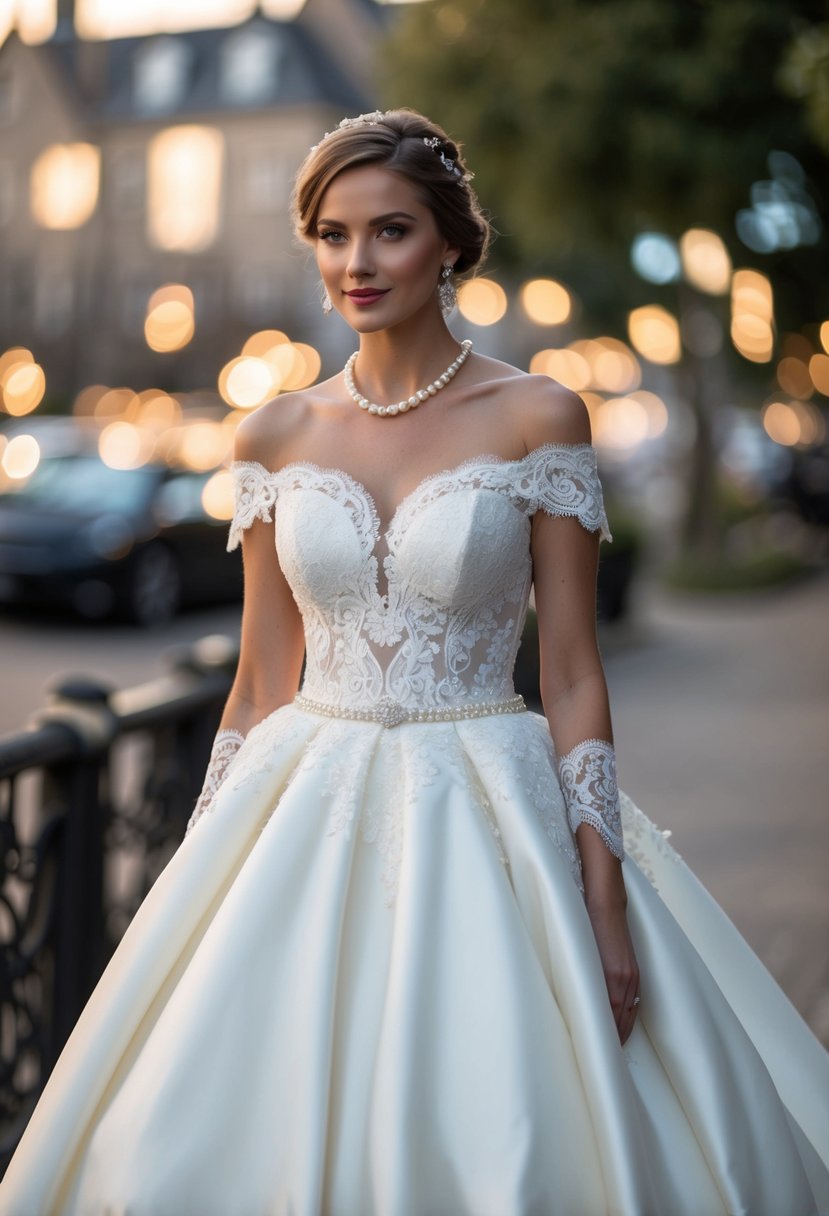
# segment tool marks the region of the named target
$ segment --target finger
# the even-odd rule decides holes
[[[620,984],[614,986],[610,993],[610,1001],[614,1019],[620,1039],[623,1039],[624,1030],[628,1016],[627,1007],[628,1002],[627,993],[627,987]]]
[[[634,981],[627,990],[623,1014],[620,1023],[620,1038],[623,1045],[633,1030],[638,1012],[638,982]]]

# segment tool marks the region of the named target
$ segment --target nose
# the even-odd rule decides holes
[[[373,275],[375,272],[369,239],[356,237],[352,240],[347,270],[350,277],[354,279],[361,279]]]

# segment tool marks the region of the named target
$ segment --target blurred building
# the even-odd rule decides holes
[[[340,117],[374,108],[371,61],[387,12],[370,0],[308,0],[293,20],[277,21],[259,14],[235,27],[92,42],[75,36],[73,3],[60,0],[58,29],[49,43],[27,46],[13,33],[0,49],[0,346],[26,345],[45,368],[50,392],[69,395],[88,383],[155,385],[171,390],[214,384],[218,370],[253,330],[272,326],[309,342],[326,342],[309,255],[292,238],[288,209],[291,175],[311,144]],[[191,288],[195,307],[195,336],[174,355],[151,350],[143,335],[150,294],[171,281]]]

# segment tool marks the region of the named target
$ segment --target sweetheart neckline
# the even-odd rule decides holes
[[[358,490],[367,503],[372,519],[375,544],[381,539],[388,540],[393,533],[396,521],[412,500],[424,490],[426,486],[444,477],[453,476],[475,465],[496,465],[501,466],[520,465],[542,452],[559,450],[576,451],[583,450],[596,451],[591,443],[572,444],[547,442],[530,449],[523,457],[507,458],[488,453],[468,457],[454,465],[426,475],[395,505],[384,530],[381,525],[380,516],[374,496],[365,483],[345,470],[336,466],[325,466],[309,460],[290,461],[278,470],[269,470],[257,460],[240,460],[231,462],[231,470],[254,466],[274,480],[295,469],[307,469],[322,475],[336,475]]]

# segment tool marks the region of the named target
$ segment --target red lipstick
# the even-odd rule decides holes
[[[384,297],[387,293],[388,289],[379,290],[372,288],[363,288],[350,291],[345,293],[354,303],[360,306],[366,306],[375,303]]]

